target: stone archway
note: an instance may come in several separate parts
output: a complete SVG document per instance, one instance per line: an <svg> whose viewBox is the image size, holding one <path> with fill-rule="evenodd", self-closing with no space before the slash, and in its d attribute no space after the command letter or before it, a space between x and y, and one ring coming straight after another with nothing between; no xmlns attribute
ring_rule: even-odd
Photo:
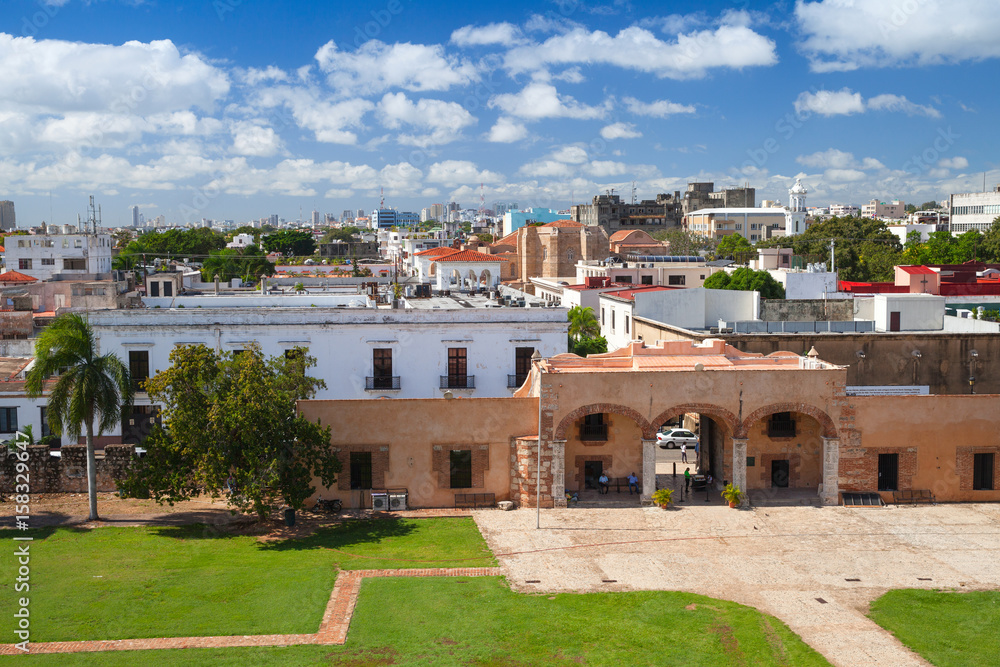
<svg viewBox="0 0 1000 667"><path fill-rule="evenodd" d="M725 409L712 404L683 404L671 408L662 412L650 422L650 430L645 437L656 438L656 433L665 422L688 413L699 413L720 420L728 426L732 434L738 433L741 425L737 416Z"/></svg>
<svg viewBox="0 0 1000 667"><path fill-rule="evenodd" d="M750 428L756 423L771 414L787 412L804 414L813 418L820 424L823 438L838 438L838 433L832 418L826 412L808 404L798 403L779 403L765 406L756 410L745 418L734 433L734 437L746 438Z"/></svg>
<svg viewBox="0 0 1000 667"><path fill-rule="evenodd" d="M568 429L579 419L588 415L602 413L609 413L622 415L631 419L638 425L642 432L644 438L653 437L648 435L652 433L649 423L640 413L632 408L622 405L601 403L582 406L565 415L554 431L553 439L558 441L565 440Z"/></svg>

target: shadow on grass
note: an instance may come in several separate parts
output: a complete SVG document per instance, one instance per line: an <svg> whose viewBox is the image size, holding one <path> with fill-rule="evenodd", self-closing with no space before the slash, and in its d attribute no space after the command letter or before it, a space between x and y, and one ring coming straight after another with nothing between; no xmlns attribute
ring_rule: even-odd
<svg viewBox="0 0 1000 667"><path fill-rule="evenodd" d="M271 542L261 545L261 549L279 551L319 549L324 548L337 548L364 543L378 543L385 539L410 535L414 530L414 526L394 517L379 517L367 519L347 521L338 525L320 528L314 533L306 537Z"/></svg>
<svg viewBox="0 0 1000 667"><path fill-rule="evenodd" d="M11 539L17 537L30 537L34 540L42 540L46 539L56 532L57 526L48 526L33 528L26 530L18 530L9 525L4 525L0 527L0 539ZM89 532L88 529L69 527L64 527L59 529L63 531L82 532Z"/></svg>

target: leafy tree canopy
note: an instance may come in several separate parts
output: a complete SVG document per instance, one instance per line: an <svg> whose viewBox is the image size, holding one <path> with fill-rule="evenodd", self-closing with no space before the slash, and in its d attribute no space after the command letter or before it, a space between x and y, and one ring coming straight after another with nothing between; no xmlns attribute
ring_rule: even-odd
<svg viewBox="0 0 1000 667"><path fill-rule="evenodd" d="M746 238L739 234L732 234L722 238L717 245L715 252L717 257L724 258L734 258L753 252L753 246Z"/></svg>
<svg viewBox="0 0 1000 667"><path fill-rule="evenodd" d="M599 336L584 336L577 340L572 346L571 351L581 357L585 357L591 354L599 354L608 352L606 337L598 335Z"/></svg>
<svg viewBox="0 0 1000 667"><path fill-rule="evenodd" d="M235 278L239 278L245 281L255 281L262 275L272 276L275 272L275 265L266 259L266 255L256 246L249 246L243 249L231 248L225 248L210 255L203 263L201 271L203 280L207 282L214 281L215 274L219 276L221 281L227 282Z"/></svg>
<svg viewBox="0 0 1000 667"><path fill-rule="evenodd" d="M712 251L717 247L718 241L699 235L693 234L680 228L655 232L651 234L656 240L669 243L669 253L673 255L697 255L702 251Z"/></svg>
<svg viewBox="0 0 1000 667"><path fill-rule="evenodd" d="M717 289L751 291L758 291L761 297L767 299L785 299L785 288L774 279L767 270L754 270L747 267L742 267L730 274L721 271L713 274L705 281L704 287L708 289Z"/></svg>
<svg viewBox="0 0 1000 667"><path fill-rule="evenodd" d="M829 244L832 239L835 245L835 267L841 280L867 282L881 282L894 280L894 266L902 262L902 248L897 236L888 230L884 222L868 218L848 216L834 217L814 223L802 234L786 237L775 237L757 242L757 248L778 247L793 248L794 254L806 257L810 261L829 261Z"/></svg>
<svg viewBox="0 0 1000 667"><path fill-rule="evenodd" d="M232 240L235 236L242 234L248 234L252 236L255 243L259 244L261 233L262 235L262 229L253 227L249 225L243 225L233 230L225 235L227 242Z"/></svg>
<svg viewBox="0 0 1000 667"><path fill-rule="evenodd" d="M122 257L133 263L141 262L144 256L147 261L157 258L168 258L175 259L190 258L197 261L224 247L226 243L225 236L209 228L195 228L197 229L180 230L174 229L161 232L145 232L127 245L121 253Z"/></svg>
<svg viewBox="0 0 1000 667"><path fill-rule="evenodd" d="M320 243L331 243L336 241L349 242L357 240L354 236L360 233L360 229L353 226L346 226L341 228L331 229L324 234L320 239Z"/></svg>
<svg viewBox="0 0 1000 667"><path fill-rule="evenodd" d="M264 518L283 505L298 510L315 490L311 481L318 476L327 487L333 484L341 466L329 443L330 431L296 413L295 400L311 397L325 382L305 375L305 370L316 362L300 347L281 357L265 359L256 344L239 353L218 353L204 345L178 346L170 354L170 366L145 382L151 399L162 406L163 427L154 428L146 442L147 455L137 461L124 479L118 481L124 495L135 497L150 496L160 502L172 503L206 494L216 498L227 491L230 507Z"/></svg>
<svg viewBox="0 0 1000 667"><path fill-rule="evenodd" d="M280 252L287 256L299 256L312 255L317 247L311 232L296 230L282 230L265 235L262 239L263 248L268 252Z"/></svg>

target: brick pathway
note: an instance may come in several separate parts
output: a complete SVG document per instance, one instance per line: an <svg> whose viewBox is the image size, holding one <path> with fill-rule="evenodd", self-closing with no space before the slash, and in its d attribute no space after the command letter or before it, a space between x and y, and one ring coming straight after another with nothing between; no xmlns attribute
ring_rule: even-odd
<svg viewBox="0 0 1000 667"><path fill-rule="evenodd" d="M471 577L500 575L500 568L425 568L420 569L372 570L341 570L338 575L318 632L312 634L266 635L191 637L30 643L30 653L68 653L160 649L245 647L260 646L282 646L307 644L340 645L345 643L362 581L365 577ZM24 653L11 644L0 645L0 655L15 655Z"/></svg>

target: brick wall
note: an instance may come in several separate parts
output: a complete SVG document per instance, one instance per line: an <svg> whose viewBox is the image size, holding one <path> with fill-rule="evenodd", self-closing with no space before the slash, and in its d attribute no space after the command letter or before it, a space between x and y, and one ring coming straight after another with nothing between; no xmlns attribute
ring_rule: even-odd
<svg viewBox="0 0 1000 667"><path fill-rule="evenodd" d="M389 445L353 445L348 448L333 448L341 464L341 472L338 476L337 483L337 489L347 491L351 490L350 465L351 452L370 452L372 465L372 489L386 488L386 475L389 469Z"/></svg>
<svg viewBox="0 0 1000 667"><path fill-rule="evenodd" d="M436 475L439 488L447 489L451 488L451 476L450 453L453 450L471 449L472 455L472 488L485 488L484 476L489 467L489 445L456 445L452 447L447 447L440 445L433 445L433 470Z"/></svg>
<svg viewBox="0 0 1000 667"><path fill-rule="evenodd" d="M880 454L898 454L898 490L913 490L912 480L917 471L917 447L852 447L845 450L842 446L840 462L840 491L876 491L878 487L878 458Z"/></svg>
<svg viewBox="0 0 1000 667"><path fill-rule="evenodd" d="M961 491L973 491L974 454L981 453L994 453L994 462L993 479L995 490L1000 482L1000 446L967 446L956 448L956 474L959 479L959 487Z"/></svg>

